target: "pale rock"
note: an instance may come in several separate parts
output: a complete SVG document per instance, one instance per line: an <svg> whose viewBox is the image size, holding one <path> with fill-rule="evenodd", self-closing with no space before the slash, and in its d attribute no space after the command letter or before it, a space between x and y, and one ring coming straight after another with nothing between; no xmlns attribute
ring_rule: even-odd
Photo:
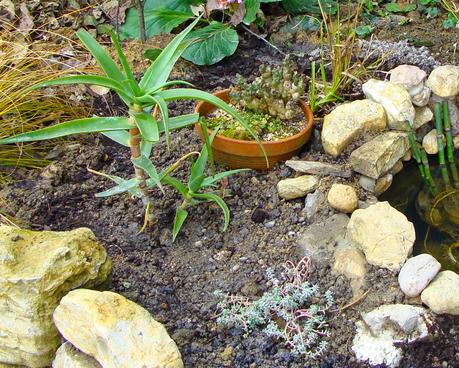
<svg viewBox="0 0 459 368"><path fill-rule="evenodd" d="M415 239L415 233L413 224L407 220L406 216L394 208L387 202L379 202L364 209L358 209L353 212L347 227L347 236L352 241L364 252L367 262L373 265L388 269L392 271L398 271L412 252Z"/></svg>
<svg viewBox="0 0 459 368"><path fill-rule="evenodd" d="M356 139L365 131L376 131L386 129L386 115L383 108L380 104L367 100L358 100L352 102L343 104L338 106L329 114L325 116L322 131L322 144L326 153L336 157L352 142Z"/></svg>
<svg viewBox="0 0 459 368"><path fill-rule="evenodd" d="M56 353L55 359L52 364L52 368L103 368L96 360L89 356L81 352L74 347L68 342L66 342L60 346Z"/></svg>
<svg viewBox="0 0 459 368"><path fill-rule="evenodd" d="M389 170L389 174L394 176L402 171L404 167L403 165L403 161L401 160L400 160Z"/></svg>
<svg viewBox="0 0 459 368"><path fill-rule="evenodd" d="M374 179L363 175L360 176L359 181L360 186L366 190L372 193L376 196L380 195L389 189L393 181L393 175L389 173L385 175L378 179Z"/></svg>
<svg viewBox="0 0 459 368"><path fill-rule="evenodd" d="M459 135L458 135L454 137L453 140L454 148L457 148L455 149L459 148Z"/></svg>
<svg viewBox="0 0 459 368"><path fill-rule="evenodd" d="M459 94L459 66L451 65L444 65L436 68L432 71L427 80L426 85L437 95L444 98L450 98L455 96Z"/></svg>
<svg viewBox="0 0 459 368"><path fill-rule="evenodd" d="M367 272L366 267L366 261L362 251L350 244L345 242L335 247L334 256L333 271L346 277L350 280L354 298L361 295L363 287L365 283L365 277Z"/></svg>
<svg viewBox="0 0 459 368"><path fill-rule="evenodd" d="M340 213L332 216L321 222L317 222L310 225L305 229L304 233L298 237L297 242L298 251L301 257L308 256L314 264L325 266L332 258L335 245L345 239L347 225L349 221L349 217L347 215Z"/></svg>
<svg viewBox="0 0 459 368"><path fill-rule="evenodd" d="M358 206L358 197L355 189L351 186L343 184L334 183L330 189L327 198L329 205L333 208L341 212L348 213L352 213Z"/></svg>
<svg viewBox="0 0 459 368"><path fill-rule="evenodd" d="M320 179L316 176L310 175L304 175L294 178L290 178L278 181L277 187L279 196L280 197L287 200L304 197L307 194L314 191L317 187Z"/></svg>
<svg viewBox="0 0 459 368"><path fill-rule="evenodd" d="M412 155L411 150L408 150L402 158L403 163L404 162L407 162L411 160L412 159Z"/></svg>
<svg viewBox="0 0 459 368"><path fill-rule="evenodd" d="M421 107L415 108L415 117L413 127L414 130L418 129L422 126L432 121L434 115L432 111L429 107L425 106L427 107Z"/></svg>
<svg viewBox="0 0 459 368"><path fill-rule="evenodd" d="M413 103L417 106L425 106L428 102L430 95L430 89L424 86L424 82L427 76L427 75L423 70L416 66L412 65L400 65L390 71L390 82L398 85L406 89L410 96Z"/></svg>
<svg viewBox="0 0 459 368"><path fill-rule="evenodd" d="M428 154L437 154L438 152L438 148L437 133L436 129L433 129L423 137L422 144L423 147ZM445 138L443 135L442 138L443 143L445 143Z"/></svg>
<svg viewBox="0 0 459 368"><path fill-rule="evenodd" d="M370 141L367 142L352 152L350 156L350 163L354 171L374 179L378 179L389 171L410 149L407 133L390 131L382 133Z"/></svg>
<svg viewBox="0 0 459 368"><path fill-rule="evenodd" d="M184 368L180 353L175 343L169 336L163 325L153 319L149 312L140 306L118 294L111 292L101 292L84 289L78 289L71 292L64 297L54 313L54 322L64 338L81 351L97 360L102 367L119 368L158 368Z"/></svg>
<svg viewBox="0 0 459 368"><path fill-rule="evenodd" d="M350 178L352 175L352 171L344 168L340 165L320 162L314 161L292 160L286 160L285 165L298 172L309 174L324 176L336 176L346 178Z"/></svg>
<svg viewBox="0 0 459 368"><path fill-rule="evenodd" d="M371 79L362 85L363 92L368 99L379 103L383 106L387 116L388 121L387 124L390 129L402 130L406 130L405 123L407 121L412 125L414 121L415 112L409 93L402 87L396 84L384 81Z"/></svg>
<svg viewBox="0 0 459 368"><path fill-rule="evenodd" d="M459 315L459 275L452 271L447 270L439 273L437 275L429 285L422 291L421 296L422 302L428 306L432 311L438 314L446 314Z"/></svg>
<svg viewBox="0 0 459 368"><path fill-rule="evenodd" d="M325 201L325 196L323 192L318 189L313 192L314 193L309 193L306 197L305 202L305 206L303 210L305 213L306 219L310 221L312 220L320 207Z"/></svg>
<svg viewBox="0 0 459 368"><path fill-rule="evenodd" d="M421 92L411 97L411 102L412 100L413 105L420 107L426 106L429 102L431 96L431 92L430 88L426 87L424 87Z"/></svg>
<svg viewBox="0 0 459 368"><path fill-rule="evenodd" d="M68 291L80 287L92 287L102 283L107 279L111 269L111 262L104 248L97 241L91 230L82 228L67 232L35 231L24 230L0 225L0 362L34 367L50 367L55 352L60 344L60 337L53 323L52 314L62 298Z"/></svg>
<svg viewBox="0 0 459 368"><path fill-rule="evenodd" d="M356 323L356 334L353 341L352 349L356 355L357 359L361 361L368 361L371 366L385 364L391 368L395 368L399 366L403 353L402 348L394 344L407 343L411 343L429 337L429 329L433 324L433 318L424 308L409 305L397 304L392 305L383 305L363 315L362 320Z"/></svg>
<svg viewBox="0 0 459 368"><path fill-rule="evenodd" d="M420 255L410 258L403 266L398 276L399 285L404 294L410 297L418 296L426 287L441 269L441 265L434 257L429 254L420 254Z"/></svg>

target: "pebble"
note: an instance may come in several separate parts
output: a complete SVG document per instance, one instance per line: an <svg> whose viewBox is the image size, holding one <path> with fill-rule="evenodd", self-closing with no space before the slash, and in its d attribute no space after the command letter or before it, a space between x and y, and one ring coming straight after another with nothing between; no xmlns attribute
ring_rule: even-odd
<svg viewBox="0 0 459 368"><path fill-rule="evenodd" d="M275 224L275 220L271 220L273 221L266 222L264 225L266 228L271 229L273 228Z"/></svg>

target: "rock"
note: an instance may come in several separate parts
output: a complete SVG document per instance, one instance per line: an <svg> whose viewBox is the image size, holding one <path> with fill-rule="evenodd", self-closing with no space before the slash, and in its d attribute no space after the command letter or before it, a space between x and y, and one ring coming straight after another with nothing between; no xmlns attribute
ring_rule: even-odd
<svg viewBox="0 0 459 368"><path fill-rule="evenodd" d="M288 200L303 197L307 194L314 191L317 187L320 179L316 176L310 175L304 175L296 178L292 178L281 180L279 181L277 186L279 197Z"/></svg>
<svg viewBox="0 0 459 368"><path fill-rule="evenodd" d="M325 266L332 259L335 246L337 242L344 240L346 232L346 227L349 221L348 215L343 214L335 214L324 221L312 224L307 227L304 233L299 236L297 242L298 249L301 257L308 256L314 264Z"/></svg>
<svg viewBox="0 0 459 368"><path fill-rule="evenodd" d="M412 252L413 246L415 239L415 233L413 224L407 220L406 216L394 208L387 202L379 202L364 209L359 209L353 212L347 227L347 234L350 240L354 242L359 249L363 250L368 263L394 271L398 271Z"/></svg>
<svg viewBox="0 0 459 368"><path fill-rule="evenodd" d="M379 103L383 106L387 116L388 121L387 124L390 129L402 130L406 130L405 123L407 121L412 125L414 121L415 112L409 93L403 88L398 85L388 82L371 79L362 85L363 92L368 99Z"/></svg>
<svg viewBox="0 0 459 368"><path fill-rule="evenodd" d="M163 325L153 319L145 309L120 295L112 292L101 292L85 289L73 290L63 298L54 313L54 321L61 334L78 349L94 358L98 363L104 367L122 368L126 367L135 368L182 368L183 366L180 353L175 343L169 336Z"/></svg>
<svg viewBox="0 0 459 368"><path fill-rule="evenodd" d="M356 323L356 334L353 341L352 349L356 355L357 359L361 361L368 361L371 366L385 364L389 367L393 368L398 367L403 354L402 348L393 344L396 343L410 343L427 337L429 333L429 328L433 325L432 318L424 308L400 304L395 304L391 305L384 305L373 310L363 315L363 320Z"/></svg>
<svg viewBox="0 0 459 368"><path fill-rule="evenodd" d="M406 153L410 148L407 134L400 132L385 132L370 141L365 143L351 153L350 158L350 162L353 169L357 172L374 179L378 179L389 171Z"/></svg>
<svg viewBox="0 0 459 368"><path fill-rule="evenodd" d="M411 102L412 100L413 105L420 107L426 106L427 105L429 101L431 96L431 92L430 88L426 87L424 87L420 93L411 97Z"/></svg>
<svg viewBox="0 0 459 368"><path fill-rule="evenodd" d="M427 75L423 70L416 66L412 65L400 65L390 71L390 82L398 85L406 89L410 96L413 103L418 106L425 106L428 102L431 93L430 89L424 86L424 82L427 76Z"/></svg>
<svg viewBox="0 0 459 368"><path fill-rule="evenodd" d="M457 148L455 149L459 148L459 135L458 135L454 137L453 140L454 148Z"/></svg>
<svg viewBox="0 0 459 368"><path fill-rule="evenodd" d="M439 273L429 285L425 288L421 294L421 301L425 304L434 312L438 314L446 314L459 315L459 275L452 271L447 270Z"/></svg>
<svg viewBox="0 0 459 368"><path fill-rule="evenodd" d="M63 296L70 290L80 287L92 287L106 281L111 269L111 263L104 248L99 244L91 230L82 228L67 232L35 231L24 230L0 225L0 361L4 363L29 366L33 368L50 366L60 342L59 334L53 323L52 314Z"/></svg>
<svg viewBox="0 0 459 368"><path fill-rule="evenodd" d="M285 162L286 166L287 166L298 172L309 174L325 176L334 176L346 178L349 178L353 175L351 170L344 169L341 165L325 163L313 161L289 160Z"/></svg>
<svg viewBox="0 0 459 368"><path fill-rule="evenodd" d="M358 206L358 198L354 188L348 185L334 183L329 191L327 198L329 205L333 208L341 212L348 213L352 213Z"/></svg>
<svg viewBox="0 0 459 368"><path fill-rule="evenodd" d="M451 65L444 65L435 68L431 73L428 78L426 84L435 94L441 97L446 98L450 98L455 96L459 94L459 66Z"/></svg>
<svg viewBox="0 0 459 368"><path fill-rule="evenodd" d="M89 356L81 352L74 347L68 342L66 342L56 351L56 356L52 364L52 368L102 368L102 366L95 360Z"/></svg>
<svg viewBox="0 0 459 368"><path fill-rule="evenodd" d="M437 134L436 129L432 129L430 132L425 135L422 141L422 145L426 152L426 153L431 154L437 154L438 152L438 147ZM445 138L442 134L442 138L444 145L445 143Z"/></svg>
<svg viewBox="0 0 459 368"><path fill-rule="evenodd" d="M366 264L365 257L361 251L351 244L344 242L337 246L334 252L334 263L332 269L336 272L345 276L351 281L351 287L353 291L354 298L361 295L363 286L364 286L366 273Z"/></svg>
<svg viewBox="0 0 459 368"><path fill-rule="evenodd" d="M403 161L401 160L400 160L389 170L389 174L394 176L402 171L404 167L403 165Z"/></svg>
<svg viewBox="0 0 459 368"><path fill-rule="evenodd" d="M432 121L433 117L433 113L431 109L430 108L426 106L427 107L421 107L415 108L415 117L413 127L414 130L418 129L422 126Z"/></svg>
<svg viewBox="0 0 459 368"><path fill-rule="evenodd" d="M434 257L429 254L421 254L407 260L399 273L398 280L401 290L409 297L414 297L420 294L441 269L441 265Z"/></svg>
<svg viewBox="0 0 459 368"><path fill-rule="evenodd" d="M393 174L387 174L378 179L374 179L363 175L359 177L359 183L361 187L377 196L378 196L385 192L391 186L393 179Z"/></svg>
<svg viewBox="0 0 459 368"><path fill-rule="evenodd" d="M317 212L320 207L325 201L325 196L322 191L318 190L317 190L312 193L309 193L306 197L304 210L303 208L304 213L305 211L306 219L310 221L311 221Z"/></svg>
<svg viewBox="0 0 459 368"><path fill-rule="evenodd" d="M365 131L376 131L386 129L386 115L383 108L380 104L367 100L358 100L350 103L346 103L338 106L329 114L325 116L322 131L322 144L326 153L336 157L354 140Z"/></svg>

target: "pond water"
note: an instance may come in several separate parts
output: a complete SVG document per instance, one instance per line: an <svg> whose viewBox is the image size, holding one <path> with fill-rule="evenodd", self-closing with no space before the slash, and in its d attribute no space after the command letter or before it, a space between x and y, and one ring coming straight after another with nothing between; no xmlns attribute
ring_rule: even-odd
<svg viewBox="0 0 459 368"><path fill-rule="evenodd" d="M406 215L409 221L414 224L416 233L416 241L413 253L415 255L423 253L428 253L434 256L442 265L443 270L448 270L459 271L459 246L453 247L459 242L459 238L455 237L453 238L448 234L428 225L421 217L416 210L416 198L423 188L423 182L415 162L409 162L400 173L395 176L392 184L388 191L381 195L378 199L381 201L387 201L394 207ZM437 168L432 167L432 171L433 175L439 175ZM459 232L459 226L452 225L456 227L455 231Z"/></svg>

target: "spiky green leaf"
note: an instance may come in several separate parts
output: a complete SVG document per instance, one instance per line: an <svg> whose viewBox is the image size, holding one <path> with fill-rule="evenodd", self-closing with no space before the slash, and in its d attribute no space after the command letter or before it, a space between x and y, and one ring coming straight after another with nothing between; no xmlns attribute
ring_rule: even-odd
<svg viewBox="0 0 459 368"><path fill-rule="evenodd" d="M174 241L180 230L188 215L188 212L180 207L179 206L176 210L176 214L174 219L173 230L172 229L173 237L173 241Z"/></svg>
<svg viewBox="0 0 459 368"><path fill-rule="evenodd" d="M138 128L139 128L142 138L146 140L151 142L155 142L159 141L159 131L158 124L155 118L150 114L144 111L138 113L134 112L129 112L134 119Z"/></svg>

